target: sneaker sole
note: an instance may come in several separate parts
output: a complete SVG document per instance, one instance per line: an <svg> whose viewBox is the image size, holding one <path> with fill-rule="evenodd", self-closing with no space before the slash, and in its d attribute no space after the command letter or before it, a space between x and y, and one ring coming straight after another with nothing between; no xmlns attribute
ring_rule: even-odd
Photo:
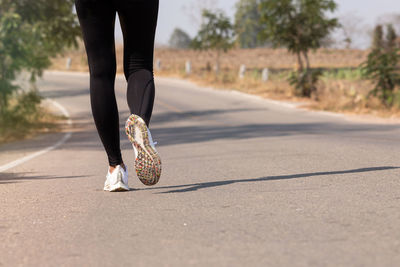
<svg viewBox="0 0 400 267"><path fill-rule="evenodd" d="M108 189L104 188L104 191L115 192L129 191L130 190L126 185L121 182L118 183L112 186L108 186Z"/></svg>
<svg viewBox="0 0 400 267"><path fill-rule="evenodd" d="M150 144L148 136L147 126L143 120L139 116L132 114L128 119L125 126L126 133L130 141L137 151L138 155L135 161L135 169L138 177L141 182L145 185L149 186L157 184L160 178L161 174L161 161L160 157ZM142 140L143 143L139 143L136 139ZM134 138L139 137L141 138Z"/></svg>

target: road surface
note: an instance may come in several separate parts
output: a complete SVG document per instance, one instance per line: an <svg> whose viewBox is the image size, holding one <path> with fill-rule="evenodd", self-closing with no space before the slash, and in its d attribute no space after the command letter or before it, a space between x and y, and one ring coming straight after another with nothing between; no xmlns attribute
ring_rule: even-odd
<svg viewBox="0 0 400 267"><path fill-rule="evenodd" d="M124 120L129 115L125 95L126 85L122 77L117 78L116 88L121 124L121 144L124 159L129 168L131 191L124 193L111 193L102 191L107 169L106 157L94 127L90 109L88 90L88 76L84 74L46 73L39 85L43 95L54 99L67 109L73 121L72 137L58 148L0 174L0 266L400 266L400 125L353 122L342 117L297 109L232 92L216 91L169 79L157 79L157 95L151 129L163 162L163 173L159 184L153 187L146 187L137 180L133 167L133 150L123 131ZM51 145L58 141L65 133L43 135L32 140L0 146L0 165Z"/></svg>

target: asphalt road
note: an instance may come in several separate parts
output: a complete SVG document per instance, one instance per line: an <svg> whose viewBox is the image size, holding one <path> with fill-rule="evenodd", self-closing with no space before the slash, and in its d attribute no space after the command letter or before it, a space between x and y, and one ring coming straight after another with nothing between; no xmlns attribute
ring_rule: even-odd
<svg viewBox="0 0 400 267"><path fill-rule="evenodd" d="M121 77L117 79L116 87L121 123L121 144L124 159L129 168L131 191L124 193L111 193L102 191L107 169L106 157L94 127L90 109L88 90L88 76L83 74L47 73L39 85L43 95L53 98L68 110L73 121L73 136L60 147L0 174L0 266L300 266L400 266L400 125L353 122L342 117L301 110L236 93L199 88L188 83L165 79L157 79L157 95L151 129L163 162L163 173L159 184L153 187L146 187L137 180L133 167L133 150L123 131L123 124L129 114L125 98L125 82ZM64 133L42 135L33 140L0 146L0 165L52 144L62 137Z"/></svg>

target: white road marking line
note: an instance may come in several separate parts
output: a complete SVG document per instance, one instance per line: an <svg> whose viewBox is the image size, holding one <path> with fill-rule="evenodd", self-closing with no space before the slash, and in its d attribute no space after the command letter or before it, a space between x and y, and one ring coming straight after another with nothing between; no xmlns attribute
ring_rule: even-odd
<svg viewBox="0 0 400 267"><path fill-rule="evenodd" d="M46 153L57 148L63 144L72 136L72 132L68 132L57 142L51 146L50 146L39 151L21 158L1 166L0 167L0 172L2 172L10 169L17 166L30 160ZM63 115L68 118L67 123L68 125L72 125L72 120L70 119L70 115L66 109L60 104L54 100L53 100L49 98L45 98L60 110Z"/></svg>

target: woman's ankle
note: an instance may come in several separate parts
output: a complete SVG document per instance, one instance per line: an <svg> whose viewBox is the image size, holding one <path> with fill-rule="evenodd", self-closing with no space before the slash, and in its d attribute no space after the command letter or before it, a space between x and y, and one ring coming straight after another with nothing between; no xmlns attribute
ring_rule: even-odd
<svg viewBox="0 0 400 267"><path fill-rule="evenodd" d="M126 172L126 165L122 162L121 164L113 165L109 165L109 172L112 173L117 166L120 165Z"/></svg>

